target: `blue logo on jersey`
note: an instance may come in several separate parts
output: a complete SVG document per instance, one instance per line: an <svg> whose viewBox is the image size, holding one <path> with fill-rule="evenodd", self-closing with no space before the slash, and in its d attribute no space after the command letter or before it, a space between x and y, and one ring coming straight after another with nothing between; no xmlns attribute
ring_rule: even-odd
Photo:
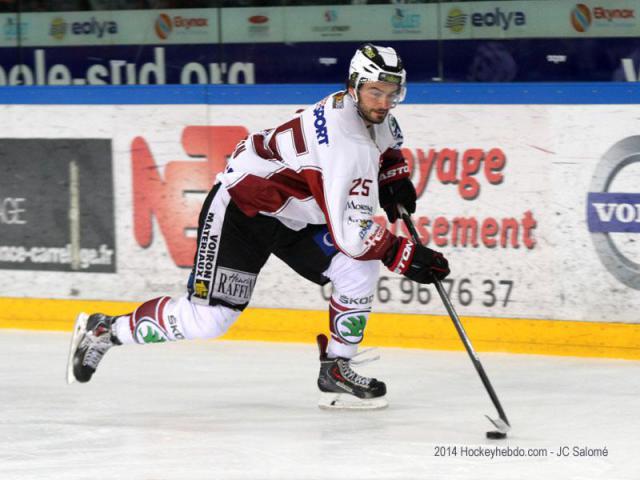
<svg viewBox="0 0 640 480"><path fill-rule="evenodd" d="M316 107L313 112L315 118L314 125L316 132L316 136L319 144L329 144L328 131L326 127L326 123L324 103L323 103Z"/></svg>
<svg viewBox="0 0 640 480"><path fill-rule="evenodd" d="M323 226L325 227L320 228L318 232L313 235L313 239L320 248L325 255L329 257L334 255L338 251L336 247L330 232L328 230L328 226Z"/></svg>

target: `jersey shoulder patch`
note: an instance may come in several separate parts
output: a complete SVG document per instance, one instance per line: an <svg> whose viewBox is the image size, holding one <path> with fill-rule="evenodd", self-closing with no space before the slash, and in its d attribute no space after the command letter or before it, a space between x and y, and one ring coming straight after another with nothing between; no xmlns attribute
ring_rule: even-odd
<svg viewBox="0 0 640 480"><path fill-rule="evenodd" d="M402 146L404 139L401 129L397 121L393 115L389 114L388 119L388 123L393 140L393 144L392 144L391 148L398 149Z"/></svg>
<svg viewBox="0 0 640 480"><path fill-rule="evenodd" d="M346 93L346 92L342 91L344 92L339 92L333 95L333 108L336 109L343 109L344 107L344 100Z"/></svg>

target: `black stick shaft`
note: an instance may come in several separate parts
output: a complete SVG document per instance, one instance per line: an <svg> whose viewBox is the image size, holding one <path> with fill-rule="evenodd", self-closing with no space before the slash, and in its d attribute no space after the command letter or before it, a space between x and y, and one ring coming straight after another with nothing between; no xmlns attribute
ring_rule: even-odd
<svg viewBox="0 0 640 480"><path fill-rule="evenodd" d="M455 310L447 293L442 284L438 279L434 279L434 284L443 303L458 333L473 364L501 419L508 425L510 425L505 413L495 391L492 386L479 358L473 347L469 338ZM408 213L401 208L401 216L415 243L421 243L419 236Z"/></svg>

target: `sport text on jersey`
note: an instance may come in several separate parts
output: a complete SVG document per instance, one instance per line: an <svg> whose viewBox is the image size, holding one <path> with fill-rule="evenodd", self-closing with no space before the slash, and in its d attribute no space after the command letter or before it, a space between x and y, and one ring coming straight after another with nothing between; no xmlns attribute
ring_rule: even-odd
<svg viewBox="0 0 640 480"><path fill-rule="evenodd" d="M316 137L319 144L329 145L328 131L326 126L325 109L325 105L323 101L313 110L313 114L315 118L314 125L316 133Z"/></svg>

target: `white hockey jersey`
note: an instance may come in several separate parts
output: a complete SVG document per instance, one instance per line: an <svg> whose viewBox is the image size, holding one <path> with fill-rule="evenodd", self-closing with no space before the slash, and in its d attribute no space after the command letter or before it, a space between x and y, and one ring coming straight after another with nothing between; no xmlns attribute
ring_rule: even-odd
<svg viewBox="0 0 640 480"><path fill-rule="evenodd" d="M354 100L345 92L337 92L327 97L276 128L253 133L236 147L225 171L217 177L241 210L248 216L259 214L274 216L291 229L300 230L308 224L327 224L338 249L349 256L360 259L383 258L393 236L372 221L378 207L378 179L381 162L385 155L398 156L403 136L395 119L389 114L383 123L367 127L359 115Z"/></svg>

